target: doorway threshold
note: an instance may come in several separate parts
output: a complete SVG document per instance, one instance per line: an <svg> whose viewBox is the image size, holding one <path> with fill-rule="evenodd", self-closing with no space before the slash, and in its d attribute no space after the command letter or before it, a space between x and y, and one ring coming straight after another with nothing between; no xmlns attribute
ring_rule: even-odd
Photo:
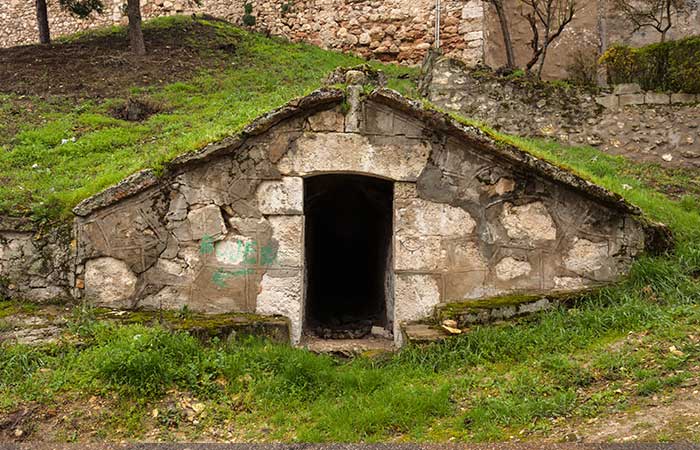
<svg viewBox="0 0 700 450"><path fill-rule="evenodd" d="M351 357L361 355L371 356L394 351L397 349L392 338L376 336L370 336L359 339L325 339L310 335L306 335L302 339L300 346L314 353L331 354L344 357Z"/></svg>

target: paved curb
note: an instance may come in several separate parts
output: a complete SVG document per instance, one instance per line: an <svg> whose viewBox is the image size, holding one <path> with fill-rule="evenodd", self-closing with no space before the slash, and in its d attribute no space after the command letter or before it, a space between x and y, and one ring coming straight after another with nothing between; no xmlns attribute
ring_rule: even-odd
<svg viewBox="0 0 700 450"><path fill-rule="evenodd" d="M684 443L636 443L616 444L548 443L525 443L461 444L229 444L207 443L150 443L116 444L101 443L87 444L70 444L30 443L8 444L0 443L0 450L134 450L286 450L700 450L700 444Z"/></svg>

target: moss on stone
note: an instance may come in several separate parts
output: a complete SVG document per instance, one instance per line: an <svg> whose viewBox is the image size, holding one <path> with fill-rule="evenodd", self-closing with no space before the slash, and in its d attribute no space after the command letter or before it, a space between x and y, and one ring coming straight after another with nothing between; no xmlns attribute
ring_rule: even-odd
<svg viewBox="0 0 700 450"><path fill-rule="evenodd" d="M25 302L9 300L2 300L0 303L0 318L3 318L22 313L25 314L30 314L39 310L39 306L35 304Z"/></svg>
<svg viewBox="0 0 700 450"><path fill-rule="evenodd" d="M551 302L564 303L589 295L597 289L593 288L574 292L534 293L518 293L473 300L457 302L453 302L438 306L436 315L438 320L453 319L461 315L477 313L480 310L513 307L536 302L545 299Z"/></svg>
<svg viewBox="0 0 700 450"><path fill-rule="evenodd" d="M270 339L279 342L288 342L289 336L289 324L287 319L280 317L263 316L245 313L203 314L180 310L169 310L149 311L145 310L129 311L112 311L106 310L97 314L98 319L115 320L125 324L140 324L147 325L158 324L175 331L186 331L205 341L215 337L225 339L233 335L253 335Z"/></svg>

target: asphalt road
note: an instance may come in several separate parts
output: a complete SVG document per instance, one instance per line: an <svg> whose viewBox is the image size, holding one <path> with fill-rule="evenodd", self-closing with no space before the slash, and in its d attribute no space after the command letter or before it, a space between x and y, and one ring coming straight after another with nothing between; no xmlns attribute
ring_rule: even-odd
<svg viewBox="0 0 700 450"><path fill-rule="evenodd" d="M541 443L519 443L515 444L505 443L481 444L219 444L197 443L169 443L107 444L50 444L44 443L30 444L26 443L12 444L0 444L0 450L153 450L700 450L700 444L682 443L663 444L659 443L596 444L563 443L559 444Z"/></svg>

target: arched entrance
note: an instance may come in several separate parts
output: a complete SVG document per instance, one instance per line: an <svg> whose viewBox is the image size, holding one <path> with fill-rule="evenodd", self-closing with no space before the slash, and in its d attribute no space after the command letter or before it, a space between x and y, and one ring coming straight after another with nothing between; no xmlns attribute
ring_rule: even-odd
<svg viewBox="0 0 700 450"><path fill-rule="evenodd" d="M393 300L391 258L393 194L393 182L368 176L343 174L329 174L310 177L304 180L304 192L306 275L305 328L307 332L323 338L358 338L369 334L372 326L378 326L390 329Z"/></svg>

